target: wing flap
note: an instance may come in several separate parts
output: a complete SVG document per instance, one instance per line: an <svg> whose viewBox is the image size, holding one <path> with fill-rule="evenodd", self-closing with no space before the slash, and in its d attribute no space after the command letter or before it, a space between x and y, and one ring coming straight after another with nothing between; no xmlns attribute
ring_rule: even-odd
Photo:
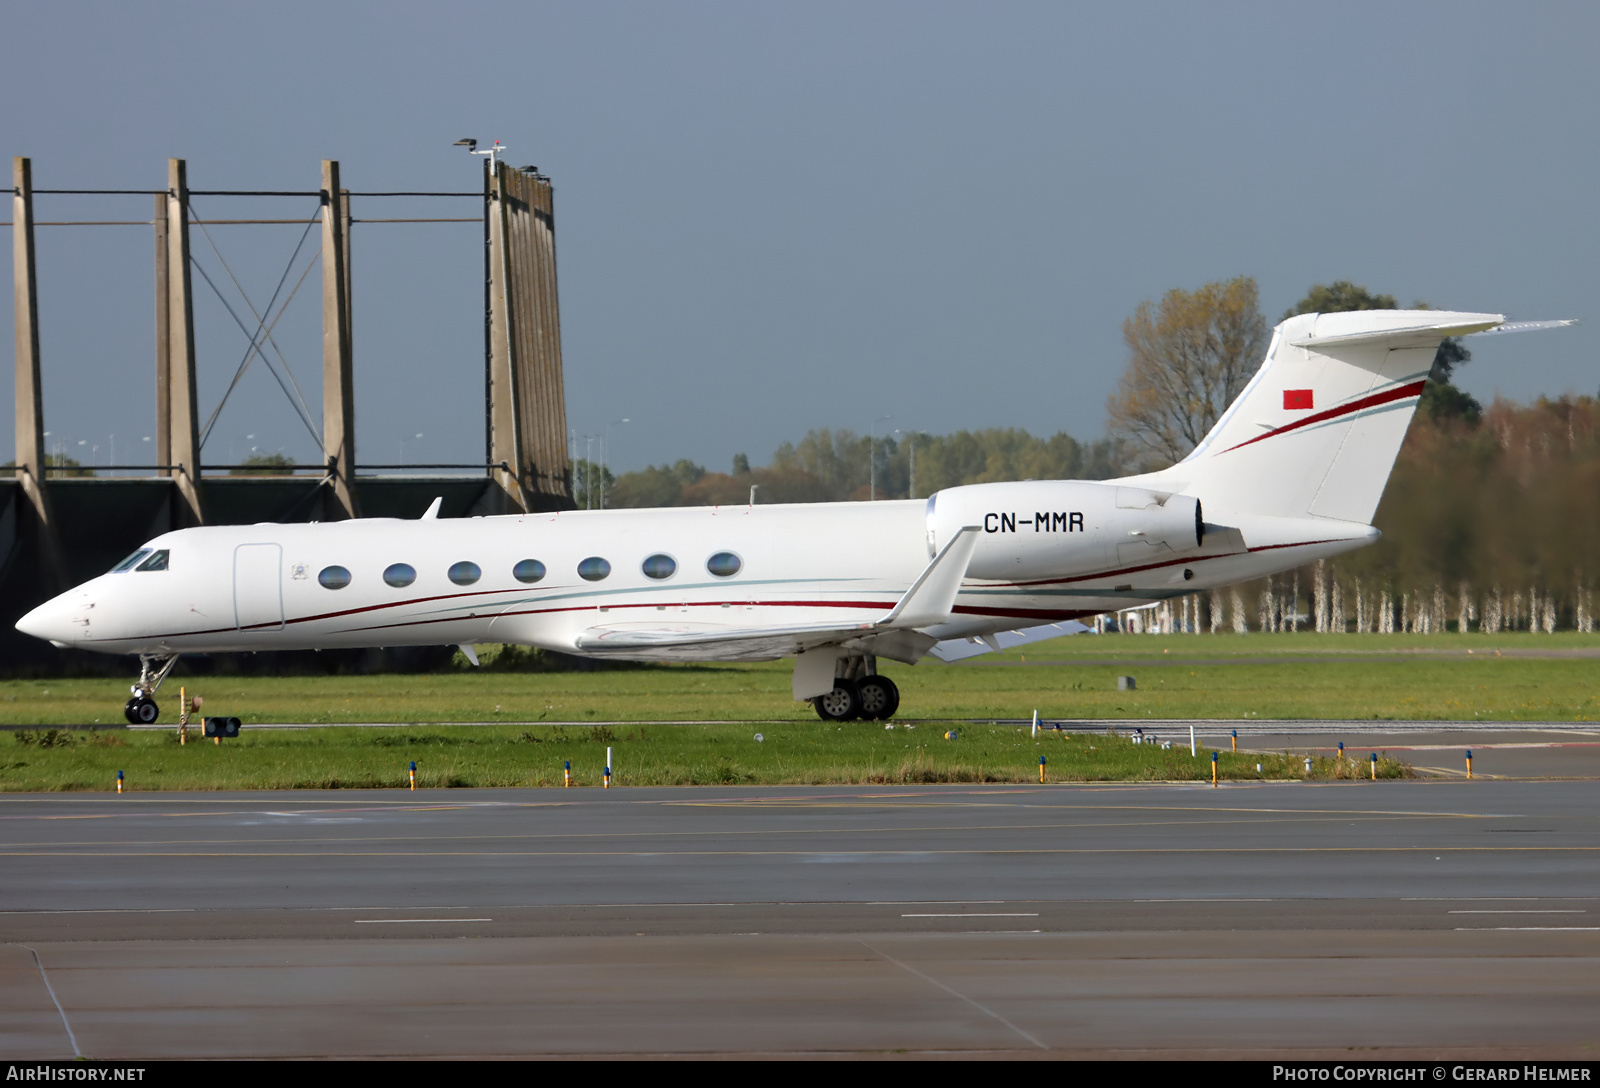
<svg viewBox="0 0 1600 1088"><path fill-rule="evenodd" d="M874 629L871 623L848 624L824 623L780 626L680 625L654 626L638 624L620 624L589 628L577 636L574 647L581 653L644 660L668 658L688 660L722 658L731 655L750 660L768 659L798 653L813 647L861 635Z"/></svg>
<svg viewBox="0 0 1600 1088"><path fill-rule="evenodd" d="M1076 621L1069 620L1063 622L981 636L981 642L966 638L948 639L940 642L928 651L930 655L948 663L992 652L997 652L1027 644L1092 631L1090 627Z"/></svg>

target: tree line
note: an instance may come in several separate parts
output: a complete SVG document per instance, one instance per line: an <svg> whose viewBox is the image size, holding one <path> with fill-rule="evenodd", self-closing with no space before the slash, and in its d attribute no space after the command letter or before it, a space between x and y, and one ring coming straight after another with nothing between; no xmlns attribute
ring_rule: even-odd
<svg viewBox="0 0 1600 1088"><path fill-rule="evenodd" d="M752 467L746 454L736 455L728 473L713 471L687 460L623 474L607 484L607 507L640 507L743 504L753 500L761 503L856 501L926 497L939 490L963 484L1030 479L1105 479L1126 473L1130 463L1122 441L1110 437L1084 443L1064 432L1042 439L1023 430L999 428L942 435L914 432L875 437L859 435L849 430L812 429L799 442L780 445L767 466ZM582 486L586 467L580 463L573 476L579 481L579 506L599 505ZM596 466L594 491L598 494L600 470Z"/></svg>

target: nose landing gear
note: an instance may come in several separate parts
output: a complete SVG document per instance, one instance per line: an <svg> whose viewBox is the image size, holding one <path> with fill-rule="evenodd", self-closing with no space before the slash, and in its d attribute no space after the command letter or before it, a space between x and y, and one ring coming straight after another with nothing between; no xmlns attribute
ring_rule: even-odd
<svg viewBox="0 0 1600 1088"><path fill-rule="evenodd" d="M132 688L133 697L125 704L124 713L129 723L135 725L151 725L159 719L159 708L152 696L170 672L178 659L178 655L146 655L140 654L141 675L138 681Z"/></svg>

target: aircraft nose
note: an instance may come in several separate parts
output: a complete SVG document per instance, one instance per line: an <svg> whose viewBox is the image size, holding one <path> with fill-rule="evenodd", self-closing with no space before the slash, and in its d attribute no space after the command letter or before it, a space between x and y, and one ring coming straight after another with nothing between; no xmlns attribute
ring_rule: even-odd
<svg viewBox="0 0 1600 1088"><path fill-rule="evenodd" d="M73 599L73 595L61 595L33 609L16 622L15 628L25 634L48 641L58 646L66 646L82 641L87 637L89 628L88 611L93 603Z"/></svg>

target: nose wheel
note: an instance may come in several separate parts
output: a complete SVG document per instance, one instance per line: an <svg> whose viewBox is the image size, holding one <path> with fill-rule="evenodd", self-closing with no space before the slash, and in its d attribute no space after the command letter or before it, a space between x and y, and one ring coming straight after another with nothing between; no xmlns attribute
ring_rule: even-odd
<svg viewBox="0 0 1600 1088"><path fill-rule="evenodd" d="M149 725L155 723L159 716L159 707L153 699L141 695L129 699L125 705L124 712L129 723L136 725Z"/></svg>
<svg viewBox="0 0 1600 1088"><path fill-rule="evenodd" d="M140 655L141 673L139 680L132 688L132 697L125 703L124 712L126 718L131 725L152 725L159 719L159 708L152 696L170 672L178 659L178 655Z"/></svg>

